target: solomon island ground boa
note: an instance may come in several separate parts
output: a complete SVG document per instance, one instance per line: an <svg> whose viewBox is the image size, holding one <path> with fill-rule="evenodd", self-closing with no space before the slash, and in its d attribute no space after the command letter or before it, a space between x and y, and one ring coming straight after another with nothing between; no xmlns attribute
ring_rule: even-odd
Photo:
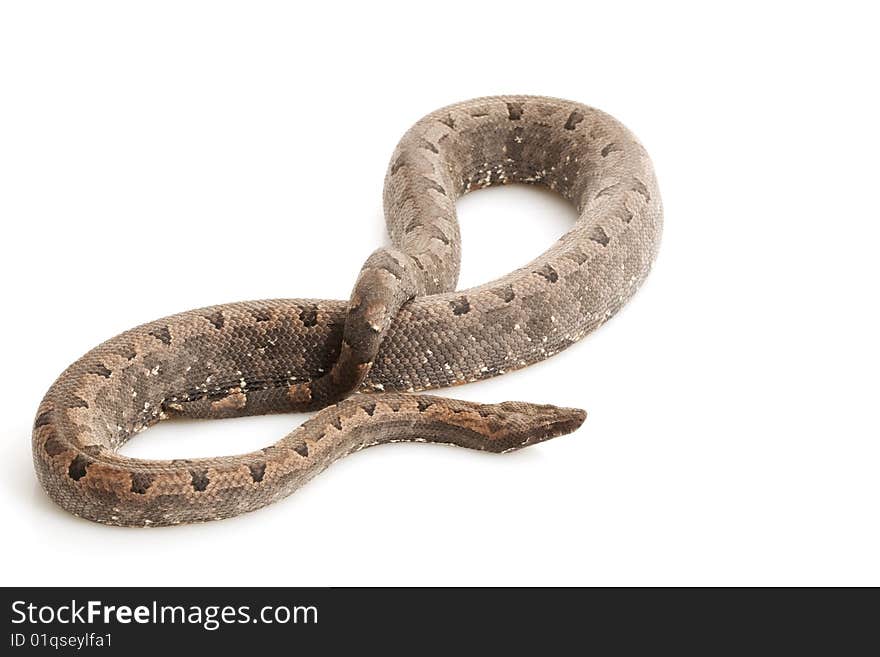
<svg viewBox="0 0 880 657"><path fill-rule="evenodd" d="M514 402L485 405L407 393L483 379L534 363L561 351L607 320L631 297L649 272L661 234L662 206L648 155L630 132L607 114L574 102L535 96L484 97L447 107L422 119L404 135L393 155L385 182L384 206L392 247L375 251L364 265L349 301L291 299L242 302L190 311L134 328L98 346L68 368L52 386L39 407L33 434L33 457L38 478L52 499L69 512L101 523L129 526L167 525L224 518L259 508L291 493L338 458L372 445L401 441L438 442L503 453L575 430L586 417L582 410ZM496 281L455 293L460 261L460 241L454 200L470 190L507 183L534 183L554 189L576 206L579 216L574 226L541 257ZM271 447L243 455L174 461L139 460L117 454L119 447L142 429L168 417L217 418L324 408Z"/></svg>

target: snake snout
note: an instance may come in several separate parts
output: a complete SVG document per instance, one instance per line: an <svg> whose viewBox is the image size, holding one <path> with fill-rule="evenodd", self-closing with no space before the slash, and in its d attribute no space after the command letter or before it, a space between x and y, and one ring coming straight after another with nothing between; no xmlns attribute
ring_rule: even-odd
<svg viewBox="0 0 880 657"><path fill-rule="evenodd" d="M584 423L587 413L582 409L550 406L534 419L533 425L529 433L531 439L529 444L546 440L576 431Z"/></svg>

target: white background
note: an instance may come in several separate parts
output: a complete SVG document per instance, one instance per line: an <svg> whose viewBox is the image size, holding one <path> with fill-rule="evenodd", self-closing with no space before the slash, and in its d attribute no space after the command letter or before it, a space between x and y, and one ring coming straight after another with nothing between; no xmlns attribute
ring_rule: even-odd
<svg viewBox="0 0 880 657"><path fill-rule="evenodd" d="M726 11L705 3L446 2L390 7L374 3L6 2L0 9L0 217L2 224L2 380L0 482L2 584L341 585L345 584L826 585L880 584L877 245L880 238L876 18L843 2L823 11L805 4L738 3ZM438 446L396 445L365 451L336 464L293 496L267 509L228 521L154 530L106 528L56 509L38 486L31 466L30 427L40 398L61 370L93 345L136 324L194 307L255 297L347 297L361 263L385 239L380 189L390 152L403 132L422 115L450 102L499 92L561 96L603 108L629 125L653 156L664 200L666 224L659 260L648 282L624 312L583 342L538 366L454 390L455 396L482 401L521 399L587 408L591 415L578 433L501 458ZM565 232L575 212L551 193L508 187L476 193L459 202L464 250L461 286L477 284L527 262ZM136 438L123 451L133 457L185 457L243 452L275 441L303 415L161 425Z"/></svg>

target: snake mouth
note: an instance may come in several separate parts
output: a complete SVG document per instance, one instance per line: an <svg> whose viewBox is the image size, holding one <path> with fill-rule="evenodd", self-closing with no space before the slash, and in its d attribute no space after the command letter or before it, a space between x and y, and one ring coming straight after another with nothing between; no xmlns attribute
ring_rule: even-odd
<svg viewBox="0 0 880 657"><path fill-rule="evenodd" d="M580 428L587 417L587 413L583 409L571 408L559 408L557 411L558 415L547 424L546 427L542 428L540 441L546 440L573 432Z"/></svg>

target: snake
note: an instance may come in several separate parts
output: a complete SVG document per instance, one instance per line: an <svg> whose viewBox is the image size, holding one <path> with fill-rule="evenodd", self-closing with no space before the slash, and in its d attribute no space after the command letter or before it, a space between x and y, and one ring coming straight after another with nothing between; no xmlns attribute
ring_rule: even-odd
<svg viewBox="0 0 880 657"><path fill-rule="evenodd" d="M224 519L261 508L292 493L339 458L371 446L397 442L441 443L496 453L509 452L577 430L587 416L583 410L528 402L476 403L423 394L427 390L481 380L533 364L562 351L613 317L643 283L655 259L662 230L662 204L650 157L632 133L609 114L576 102L548 97L511 95L479 98L447 106L424 117L405 133L394 151L385 178L383 203L390 244L373 252L361 268L349 300L281 299L237 302L187 311L132 328L92 349L62 372L39 404L32 435L33 462L39 483L58 506L77 516L106 525L146 527ZM569 230L538 258L494 281L457 291L462 249L455 200L472 190L515 183L538 185L554 190L577 209L577 218ZM119 453L119 448L135 435L158 422L179 417L211 419L300 411L316 412L280 440L263 449L232 456L168 460L135 459Z"/></svg>

